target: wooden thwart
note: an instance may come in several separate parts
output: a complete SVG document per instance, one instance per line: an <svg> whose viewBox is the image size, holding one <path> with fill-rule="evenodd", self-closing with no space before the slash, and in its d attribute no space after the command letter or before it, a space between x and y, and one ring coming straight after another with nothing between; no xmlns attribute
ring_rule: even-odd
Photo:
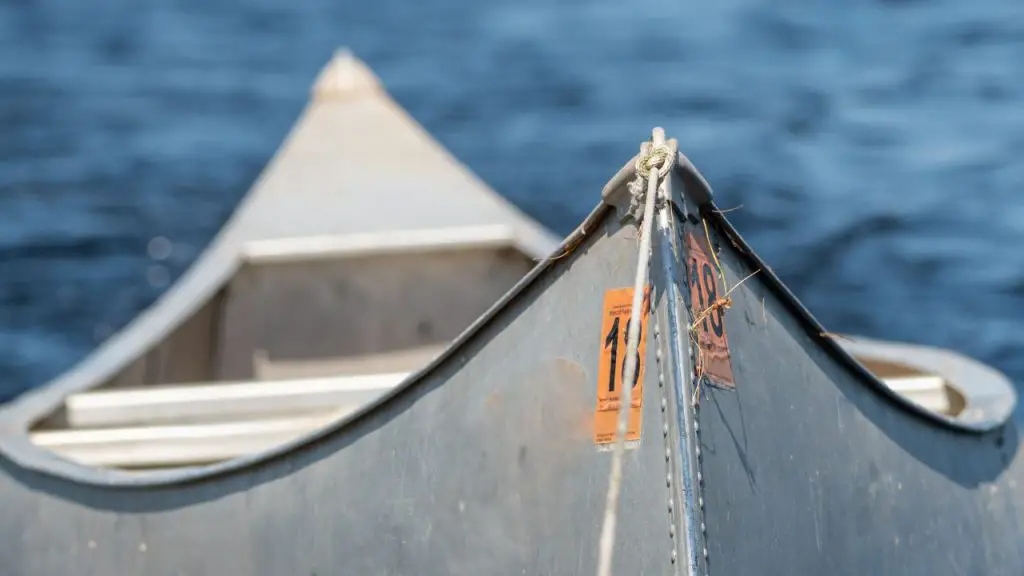
<svg viewBox="0 0 1024 576"><path fill-rule="evenodd" d="M204 422L262 419L336 409L356 408L372 401L405 379L407 372L327 378L282 380L258 382L220 383L205 385L185 385L91 392L70 396L66 402L67 421L72 428L85 428L197 423Z"/></svg>
<svg viewBox="0 0 1024 576"><path fill-rule="evenodd" d="M909 400L929 410L943 414L953 415L954 407L949 395L945 381L940 376L913 376L882 379L883 382L893 390Z"/></svg>
<svg viewBox="0 0 1024 576"><path fill-rule="evenodd" d="M131 468L150 468L206 464L264 451L296 439L354 411L354 406L345 409L293 418L190 425L95 429L39 432L32 434L31 441L38 445L52 450L62 457L88 466Z"/></svg>

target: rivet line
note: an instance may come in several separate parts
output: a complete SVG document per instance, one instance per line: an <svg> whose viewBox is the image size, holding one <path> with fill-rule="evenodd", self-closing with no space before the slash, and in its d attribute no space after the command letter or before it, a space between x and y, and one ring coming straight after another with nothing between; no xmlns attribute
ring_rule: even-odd
<svg viewBox="0 0 1024 576"><path fill-rule="evenodd" d="M654 316L655 356L657 366L658 382L661 393L660 407L663 419L663 438L665 442L666 484L668 491L668 501L667 505L669 524L670 554L670 562L674 565L677 560L677 554L675 538L675 527L673 515L674 506L672 480L671 446L669 438L670 428L667 416L667 408L668 404L664 382L664 374L661 351L660 330L656 315ZM652 316L654 311L652 307Z"/></svg>

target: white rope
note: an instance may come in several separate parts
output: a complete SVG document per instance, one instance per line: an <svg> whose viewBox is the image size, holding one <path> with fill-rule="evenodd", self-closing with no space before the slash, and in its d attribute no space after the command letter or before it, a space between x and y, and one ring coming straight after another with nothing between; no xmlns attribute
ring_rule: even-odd
<svg viewBox="0 0 1024 576"><path fill-rule="evenodd" d="M646 180L643 217L640 223L640 243L630 319L628 327L625 373L621 382L632 383L638 369L637 362L639 342L639 322L644 321L642 307L651 253L652 227L659 179L669 173L675 156L665 142L664 130L655 127L651 144L645 143L640 157L636 163L636 179L629 187L633 195L633 202L639 203L644 180ZM610 576L615 539L618 505L621 488L625 437L628 425L628 416L632 402L633 386L624 386L624 397L620 401L607 498L599 546L598 576Z"/></svg>

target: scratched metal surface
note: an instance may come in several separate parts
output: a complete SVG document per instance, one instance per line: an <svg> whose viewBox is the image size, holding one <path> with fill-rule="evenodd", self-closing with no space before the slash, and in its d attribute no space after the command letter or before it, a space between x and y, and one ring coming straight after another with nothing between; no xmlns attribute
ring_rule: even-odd
<svg viewBox="0 0 1024 576"><path fill-rule="evenodd" d="M953 430L913 414L882 394L827 350L760 274L732 292L733 304L725 319L737 389L708 388L699 408L702 490L711 574L1018 574L1024 567L1024 458L1015 421L994 432L980 435ZM734 282L752 272L754 262L741 254L726 237L714 233L726 275Z"/></svg>
<svg viewBox="0 0 1024 576"><path fill-rule="evenodd" d="M0 501L4 502L4 521L0 523L0 552L5 576L38 576L80 574L438 574L591 574L594 570L611 454L597 451L591 438L604 289L631 286L636 262L635 229L607 220L570 256L546 271L457 352L401 393L343 429L307 447L242 470L172 486L123 488L91 486L58 477L38 475L0 460ZM663 423L658 401L646 401L641 447L627 454L615 573L666 574L672 571ZM655 344L648 345L646 385L656 394ZM655 314L663 317L664 303L656 300Z"/></svg>

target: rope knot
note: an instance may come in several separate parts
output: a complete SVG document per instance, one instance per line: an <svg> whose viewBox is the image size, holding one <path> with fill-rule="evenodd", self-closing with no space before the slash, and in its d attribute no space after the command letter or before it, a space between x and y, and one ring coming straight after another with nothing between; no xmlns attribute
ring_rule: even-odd
<svg viewBox="0 0 1024 576"><path fill-rule="evenodd" d="M652 170L657 170L657 179L664 178L671 170L676 160L674 148L665 142L650 146L649 152L639 155L634 166L635 178L627 186L631 196L630 203L626 213L630 215L638 221L642 214L647 192L647 184Z"/></svg>
<svg viewBox="0 0 1024 576"><path fill-rule="evenodd" d="M635 170L638 177L644 179L648 178L651 170L656 168L658 171L658 177L661 178L665 177L671 169L675 160L672 150L667 144L659 144L652 147L649 153L638 158L635 164Z"/></svg>

